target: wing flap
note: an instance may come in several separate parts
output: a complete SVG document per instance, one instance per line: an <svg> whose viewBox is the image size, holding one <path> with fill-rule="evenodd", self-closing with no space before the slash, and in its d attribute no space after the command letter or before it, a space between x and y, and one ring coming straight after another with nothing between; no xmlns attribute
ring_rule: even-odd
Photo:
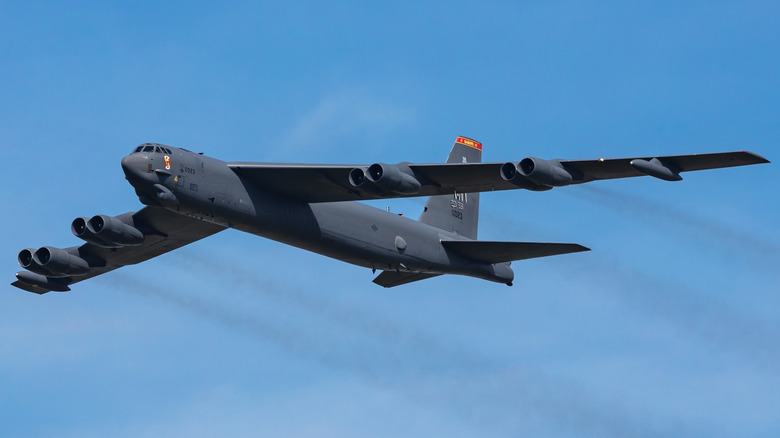
<svg viewBox="0 0 780 438"><path fill-rule="evenodd" d="M591 250L588 248L577 244L561 243L512 242L486 241L466 241L444 240L440 243L447 249L465 258L484 263L499 263L558 255L580 252Z"/></svg>

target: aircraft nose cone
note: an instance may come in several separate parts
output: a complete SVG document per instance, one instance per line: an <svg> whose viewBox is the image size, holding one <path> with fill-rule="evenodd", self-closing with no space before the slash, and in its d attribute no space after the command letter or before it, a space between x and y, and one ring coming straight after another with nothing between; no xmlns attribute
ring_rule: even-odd
<svg viewBox="0 0 780 438"><path fill-rule="evenodd" d="M127 179L133 184L148 179L149 175L149 171L148 166L149 162L147 157L141 153L134 153L124 157L121 161L121 165Z"/></svg>

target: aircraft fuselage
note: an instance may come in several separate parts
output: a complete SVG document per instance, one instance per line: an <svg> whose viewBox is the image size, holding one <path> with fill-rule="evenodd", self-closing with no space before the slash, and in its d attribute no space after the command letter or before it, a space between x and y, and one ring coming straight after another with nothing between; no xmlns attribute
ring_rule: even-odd
<svg viewBox="0 0 780 438"><path fill-rule="evenodd" d="M308 203L274 195L246 182L222 161L181 149L168 147L172 154L139 152L128 155L121 161L126 177L144 204L159 205L177 213L271 239L353 264L374 269L460 274L503 283L511 283L514 275L508 263L486 264L465 259L446 250L441 244L440 240L464 240L461 236L399 215L356 202Z"/></svg>

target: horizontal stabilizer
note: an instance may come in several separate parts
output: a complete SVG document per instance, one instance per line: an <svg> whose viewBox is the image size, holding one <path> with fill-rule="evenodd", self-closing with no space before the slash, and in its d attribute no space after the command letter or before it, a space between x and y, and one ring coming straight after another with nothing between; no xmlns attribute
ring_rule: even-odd
<svg viewBox="0 0 780 438"><path fill-rule="evenodd" d="M447 249L465 258L484 263L498 263L572 253L591 250L578 244L560 243L511 242L485 241L468 241L444 240L440 243Z"/></svg>
<svg viewBox="0 0 780 438"><path fill-rule="evenodd" d="M384 271L374 279L373 282L383 287L388 288L405 284L438 276L442 274L429 273L413 272Z"/></svg>

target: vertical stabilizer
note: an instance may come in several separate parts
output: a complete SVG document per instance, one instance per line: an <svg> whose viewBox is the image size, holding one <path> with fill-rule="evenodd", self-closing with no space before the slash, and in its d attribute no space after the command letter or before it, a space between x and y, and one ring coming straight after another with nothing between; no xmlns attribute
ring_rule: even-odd
<svg viewBox="0 0 780 438"><path fill-rule="evenodd" d="M479 197L479 193L454 193L450 195L430 196L424 210L418 221L444 230L453 232L470 239L477 239ZM464 137L458 137L445 163L476 163L481 162L482 146L480 142Z"/></svg>

